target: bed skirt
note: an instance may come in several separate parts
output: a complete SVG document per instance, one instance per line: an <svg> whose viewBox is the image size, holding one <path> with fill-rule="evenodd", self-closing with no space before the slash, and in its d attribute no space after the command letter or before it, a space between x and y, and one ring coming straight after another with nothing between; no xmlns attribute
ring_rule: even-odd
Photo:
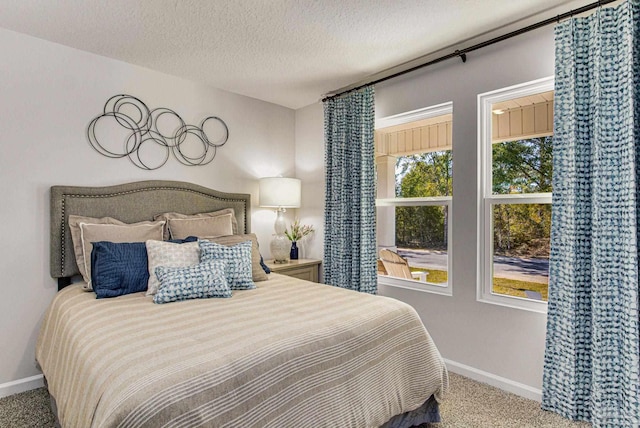
<svg viewBox="0 0 640 428"><path fill-rule="evenodd" d="M441 422L441 418L438 403L434 396L431 396L423 405L416 409L393 417L379 428L407 428L420 425L426 423L436 423Z"/></svg>

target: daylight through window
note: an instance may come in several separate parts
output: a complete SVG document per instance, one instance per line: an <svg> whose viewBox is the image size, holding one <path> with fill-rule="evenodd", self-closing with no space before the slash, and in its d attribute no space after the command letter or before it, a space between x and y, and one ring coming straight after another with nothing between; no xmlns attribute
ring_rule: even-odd
<svg viewBox="0 0 640 428"><path fill-rule="evenodd" d="M545 79L479 96L480 126L481 131L479 165L482 186L479 214L479 275L478 298L483 301L542 311L547 310L551 216L552 178L553 107L553 79Z"/></svg>
<svg viewBox="0 0 640 428"><path fill-rule="evenodd" d="M380 120L376 130L377 202L377 234L379 255L378 266L379 279L383 283L449 294L450 261L452 174L452 107L450 103Z"/></svg>

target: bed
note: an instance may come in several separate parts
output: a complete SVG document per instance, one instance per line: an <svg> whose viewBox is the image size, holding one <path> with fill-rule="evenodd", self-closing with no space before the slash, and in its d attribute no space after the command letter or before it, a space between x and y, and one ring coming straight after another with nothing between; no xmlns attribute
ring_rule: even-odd
<svg viewBox="0 0 640 428"><path fill-rule="evenodd" d="M95 293L83 291L84 282L70 280L79 273L68 224L70 214L97 217L111 216L128 223L149 220L160 213L178 212L190 215L229 208L234 210L239 234L250 232L250 195L224 193L188 183L161 181L147 181L99 188L55 186L51 189L51 276L58 279L60 289L43 319L35 356L42 371L61 427L302 427L404 427L439 421L438 403L448 388L447 370L437 350L415 311L410 306L392 299L354 292L272 273L254 289L234 290L233 297L185 300L166 304L153 304L153 297L141 292L97 300Z"/></svg>

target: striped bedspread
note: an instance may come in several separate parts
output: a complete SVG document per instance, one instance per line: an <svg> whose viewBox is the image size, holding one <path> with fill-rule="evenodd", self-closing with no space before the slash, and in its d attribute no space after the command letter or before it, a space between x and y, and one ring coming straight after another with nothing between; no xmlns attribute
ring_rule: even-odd
<svg viewBox="0 0 640 428"><path fill-rule="evenodd" d="M432 395L439 400L447 387L447 372L439 353L416 313L410 306L392 299L364 294L271 273L270 280L258 283L256 290L236 291L229 299L203 299L159 305L141 293L99 300L75 283L58 293L45 316L37 344L36 357L48 382L49 391L57 402L59 419L63 427L378 427L395 415L415 409Z"/></svg>

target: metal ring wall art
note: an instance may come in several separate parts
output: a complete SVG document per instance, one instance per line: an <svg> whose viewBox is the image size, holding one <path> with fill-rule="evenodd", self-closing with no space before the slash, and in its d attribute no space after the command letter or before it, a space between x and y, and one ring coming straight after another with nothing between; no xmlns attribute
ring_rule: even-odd
<svg viewBox="0 0 640 428"><path fill-rule="evenodd" d="M176 112L167 108L158 108L151 110L139 99L130 95L121 94L110 97L105 104L103 113L93 119L88 126L87 133L90 145L99 153L109 158L121 158L126 157L137 167L147 170L154 170L164 166L172 153L179 162L187 166L207 165L215 158L217 149L227 142L229 135L228 127L222 119L214 116L206 117L198 126L186 124ZM99 122L110 121L110 125L124 130L124 145L117 150L113 148L113 141L99 141L97 128ZM220 130L221 136L212 141L205 131L205 125L212 126L216 125ZM160 156L149 156L149 150L160 150ZM167 127L166 123L173 124Z"/></svg>

